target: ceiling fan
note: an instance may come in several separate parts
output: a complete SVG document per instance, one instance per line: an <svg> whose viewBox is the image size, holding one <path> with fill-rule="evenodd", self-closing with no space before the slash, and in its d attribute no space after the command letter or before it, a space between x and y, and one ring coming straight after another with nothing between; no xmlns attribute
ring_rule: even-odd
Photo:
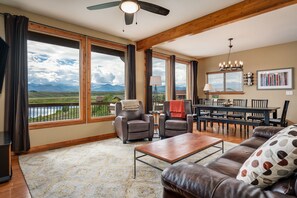
<svg viewBox="0 0 297 198"><path fill-rule="evenodd" d="M95 5L87 7L88 10L97 10L104 9L117 6L124 12L125 16L125 21L126 25L129 25L133 23L134 15L135 13L139 11L139 9L142 9L152 13L161 15L166 16L169 14L170 10L167 9L158 5L142 1L134 0L122 0L120 1L116 1L100 4Z"/></svg>

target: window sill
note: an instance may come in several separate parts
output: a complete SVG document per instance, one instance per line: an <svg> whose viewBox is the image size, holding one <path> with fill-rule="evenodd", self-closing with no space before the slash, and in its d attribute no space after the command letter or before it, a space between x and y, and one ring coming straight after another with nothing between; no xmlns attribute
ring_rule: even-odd
<svg viewBox="0 0 297 198"><path fill-rule="evenodd" d="M93 118L88 118L88 123L102 122L105 121L114 121L116 116L112 115L113 116L105 116Z"/></svg>
<svg viewBox="0 0 297 198"><path fill-rule="evenodd" d="M66 120L63 120L59 121L49 122L45 122L33 123L29 124L29 129L31 130L47 128L51 128L65 126L76 125L80 124L84 124L85 122L85 120L70 120L64 121Z"/></svg>

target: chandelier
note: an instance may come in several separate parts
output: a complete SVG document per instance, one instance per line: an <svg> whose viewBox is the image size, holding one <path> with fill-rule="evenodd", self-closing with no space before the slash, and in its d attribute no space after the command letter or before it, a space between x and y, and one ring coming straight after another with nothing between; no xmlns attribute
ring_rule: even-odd
<svg viewBox="0 0 297 198"><path fill-rule="evenodd" d="M230 38L228 39L229 41L229 52L227 62L219 63L219 67L220 71L229 70L242 70L243 68L243 63L244 62L235 60L234 63L234 65L230 60L230 58L231 50L233 46L231 43L233 39L234 38Z"/></svg>

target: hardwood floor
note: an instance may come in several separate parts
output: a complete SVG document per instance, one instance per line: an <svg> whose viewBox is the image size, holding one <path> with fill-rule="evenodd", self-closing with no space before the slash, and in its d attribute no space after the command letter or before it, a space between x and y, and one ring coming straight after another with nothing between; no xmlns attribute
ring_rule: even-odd
<svg viewBox="0 0 297 198"><path fill-rule="evenodd" d="M7 198L31 198L27 185L23 176L23 174L20 168L18 160L18 156L12 156L12 172L13 170L12 178L10 181L2 184L0 184L0 197Z"/></svg>
<svg viewBox="0 0 297 198"><path fill-rule="evenodd" d="M7 198L31 198L29 191L22 172L20 168L18 160L18 156L12 156L12 169L13 173L12 178L10 181L2 184L0 184L0 197ZM239 127L235 128L232 124L230 127L228 133L225 125L225 129L223 132L222 128L215 124L213 128L207 127L207 131L203 132L200 132L196 130L196 124L194 124L193 129L193 133L202 134L211 136L221 138L225 141L227 141L235 143L239 143L246 139L246 135L243 134L245 133L240 133Z"/></svg>

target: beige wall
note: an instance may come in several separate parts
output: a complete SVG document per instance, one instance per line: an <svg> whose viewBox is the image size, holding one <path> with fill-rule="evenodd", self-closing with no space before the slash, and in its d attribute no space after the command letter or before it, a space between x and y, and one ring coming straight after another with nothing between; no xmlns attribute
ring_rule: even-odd
<svg viewBox="0 0 297 198"><path fill-rule="evenodd" d="M261 48L250 50L245 51L231 54L231 60L242 60L244 63L244 73L253 72L256 77L256 70L270 69L281 68L294 67L294 87L292 96L286 96L286 90L257 90L257 85L249 86L244 86L244 90L245 94L241 95L220 95L219 98L244 98L249 99L248 105L250 105L250 99L255 98L265 98L269 99L269 106L277 106L282 107L285 100L290 100L289 108L287 117L292 123L297 123L297 94L296 90L297 86L297 42L293 42L284 44ZM200 97L205 97L203 91L203 87L206 81L206 77L205 73L212 71L218 71L218 63L226 60L227 55L223 55L199 60L199 77L198 75L199 81L198 92ZM280 117L282 109L277 112Z"/></svg>
<svg viewBox="0 0 297 198"><path fill-rule="evenodd" d="M76 139L110 133L114 132L114 128L111 121L105 121L107 122L90 123L61 127L34 130L30 130L30 134L31 146L36 146L53 143ZM125 44L134 43L128 40L99 32L79 26L34 14L26 12L13 8L6 6L0 4L0 12L3 13L7 12L12 14L23 15L27 16L32 21L63 29L66 30L86 35L102 39L120 43ZM136 70L137 94L137 99L144 101L144 97L145 90L143 89L144 85L144 71L145 73L144 64L144 52L137 52L136 64L137 66ZM4 99L5 93L0 94L0 130L4 128ZM4 39L4 26L3 17L4 16L0 15L0 36Z"/></svg>

